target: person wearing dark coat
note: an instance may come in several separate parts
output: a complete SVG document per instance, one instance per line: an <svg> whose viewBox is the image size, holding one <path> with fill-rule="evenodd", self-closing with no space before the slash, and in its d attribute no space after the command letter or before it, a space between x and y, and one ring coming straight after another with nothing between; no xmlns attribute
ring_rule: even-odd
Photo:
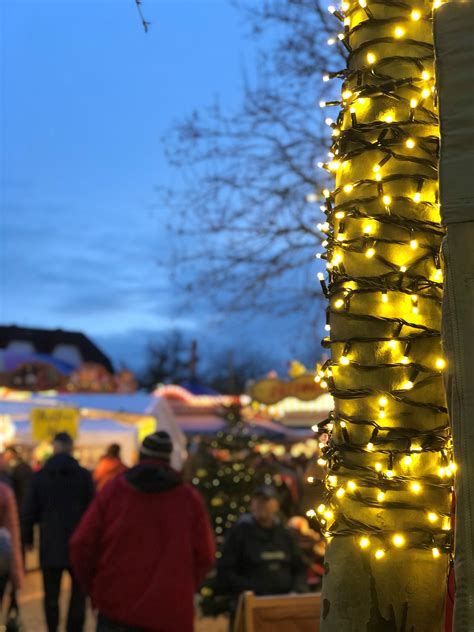
<svg viewBox="0 0 474 632"><path fill-rule="evenodd" d="M231 595L231 615L234 614L240 593L251 590L257 595L273 595L294 592L307 592L306 568L293 535L278 520L279 504L277 492L273 487L265 485L255 490L251 503L251 513L243 515L229 532L225 540L221 556L217 564L217 580L220 591Z"/></svg>
<svg viewBox="0 0 474 632"><path fill-rule="evenodd" d="M21 511L25 502L31 482L33 474L33 471L29 464L21 457L17 449L13 446L10 446L5 449L4 458L7 473L10 479L19 510Z"/></svg>
<svg viewBox="0 0 474 632"><path fill-rule="evenodd" d="M42 469L34 475L22 516L23 539L27 546L33 546L33 530L35 523L40 525L40 564L43 576L44 592L44 606L48 632L57 632L59 621L59 598L61 579L64 571L68 571L71 576L72 584L66 632L81 632L84 626L85 616L85 597L70 570L68 544L71 536L93 497L94 487L90 473L79 465L72 455L73 441L67 433L61 433L55 436L53 445L54 453Z"/></svg>

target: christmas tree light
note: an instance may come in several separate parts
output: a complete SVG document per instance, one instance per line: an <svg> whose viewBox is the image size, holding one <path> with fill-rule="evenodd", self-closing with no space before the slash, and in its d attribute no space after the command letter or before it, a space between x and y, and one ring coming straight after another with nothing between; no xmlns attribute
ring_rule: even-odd
<svg viewBox="0 0 474 632"><path fill-rule="evenodd" d="M331 6L331 13L345 24L341 40L348 53L346 69L325 76L342 78L341 100L324 102L324 107L341 107L333 128L332 161L323 165L335 178L334 190L326 192L325 210L330 230L325 231L328 281L322 280L329 301L327 322L331 334L324 342L331 350L331 359L325 365L324 381L335 399L335 411L321 426L331 434L324 454L329 476L337 476L338 486L328 484L323 512L317 512L322 526L331 539L326 558L327 572L323 585L322 631L402 629L431 632L441 631L447 571L451 551L450 508L454 471L451 441L442 378L446 364L441 355L439 339L442 273L439 251L443 232L439 216L437 163L439 135L433 65L432 2L419 1L415 3L361 0L351 0L340 10Z"/></svg>

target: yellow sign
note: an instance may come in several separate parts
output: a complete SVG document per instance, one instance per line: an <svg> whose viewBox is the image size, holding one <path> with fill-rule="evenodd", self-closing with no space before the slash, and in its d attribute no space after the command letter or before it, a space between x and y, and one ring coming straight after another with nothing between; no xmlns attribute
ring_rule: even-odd
<svg viewBox="0 0 474 632"><path fill-rule="evenodd" d="M79 422L79 411L76 409L60 408L33 408L30 414L33 440L42 441L51 441L57 433L66 432L74 439L78 436Z"/></svg>
<svg viewBox="0 0 474 632"><path fill-rule="evenodd" d="M137 428L138 440L141 445L145 437L156 432L157 428L157 418L149 416L140 420L137 424Z"/></svg>
<svg viewBox="0 0 474 632"><path fill-rule="evenodd" d="M253 400L263 404L270 405L274 404L288 397L293 397L303 401L310 401L315 399L322 393L322 389L315 381L315 376L312 374L304 374L290 381L284 381L276 378L268 378L255 383L251 389L250 395Z"/></svg>

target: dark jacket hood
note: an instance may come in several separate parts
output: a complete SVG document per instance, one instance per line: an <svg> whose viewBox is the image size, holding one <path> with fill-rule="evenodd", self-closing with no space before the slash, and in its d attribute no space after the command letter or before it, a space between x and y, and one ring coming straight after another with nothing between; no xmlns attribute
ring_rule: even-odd
<svg viewBox="0 0 474 632"><path fill-rule="evenodd" d="M147 493L160 493L171 489L182 483L180 474L164 463L155 462L149 462L145 461L134 467L124 474L126 481L131 485L140 491Z"/></svg>
<svg viewBox="0 0 474 632"><path fill-rule="evenodd" d="M43 468L44 471L51 473L59 472L64 473L68 473L72 471L75 471L80 468L80 466L76 459L74 459L70 454L61 453L51 457L45 464Z"/></svg>

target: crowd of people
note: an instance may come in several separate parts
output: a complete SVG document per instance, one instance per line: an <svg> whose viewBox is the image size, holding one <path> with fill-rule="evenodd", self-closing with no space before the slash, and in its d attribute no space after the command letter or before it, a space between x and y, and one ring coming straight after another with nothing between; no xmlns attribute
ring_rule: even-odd
<svg viewBox="0 0 474 632"><path fill-rule="evenodd" d="M138 464L129 469L121 462L119 445L111 445L92 473L81 466L73 455L74 443L67 433L59 433L53 441L53 454L39 471L34 472L13 446L4 453L0 477L0 598L9 581L12 587L12 602L23 584L25 551L35 546L35 534L39 530L39 557L44 589L44 614L48 632L59 630L59 602L61 579L64 573L70 574L71 591L66 626L67 632L81 632L84 627L87 597L97 613L97 632L192 632L194 620L194 597L201 583L216 562L215 538L203 499L198 491L170 466L172 443L168 433L160 431L146 437L141 446ZM306 592L321 566L324 547L321 537L310 528L305 518L293 517L286 526L281 518L281 498L275 486L265 484L257 487L252 494L249 513L243 513L226 535L216 566L218 589L230 596L230 620L232 625L240 593L249 590L259 595Z"/></svg>

